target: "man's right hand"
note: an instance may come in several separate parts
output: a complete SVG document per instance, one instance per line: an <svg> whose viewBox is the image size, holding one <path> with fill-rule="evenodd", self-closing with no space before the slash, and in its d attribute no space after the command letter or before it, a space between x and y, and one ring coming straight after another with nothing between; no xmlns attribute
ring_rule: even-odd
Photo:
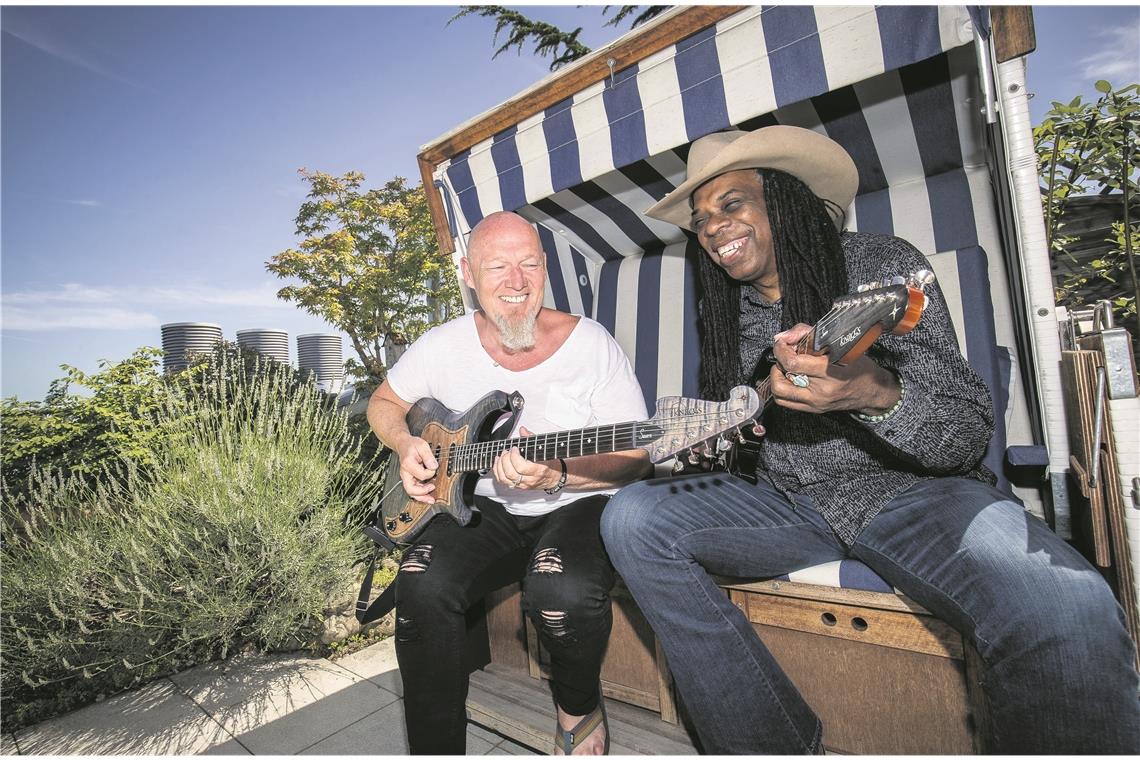
<svg viewBox="0 0 1140 760"><path fill-rule="evenodd" d="M435 489L435 484L430 482L434 477L439 466L427 441L421 438L409 435L397 448L400 466L400 475L405 492L414 500L427 504L433 504L435 500L431 494Z"/></svg>

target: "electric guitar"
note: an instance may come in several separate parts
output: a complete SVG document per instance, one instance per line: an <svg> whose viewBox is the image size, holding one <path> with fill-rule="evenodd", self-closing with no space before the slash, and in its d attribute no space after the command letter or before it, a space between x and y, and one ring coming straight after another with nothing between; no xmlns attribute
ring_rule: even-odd
<svg viewBox="0 0 1140 760"><path fill-rule="evenodd" d="M885 333L900 335L910 332L918 323L928 301L924 290L936 280L934 274L928 270L920 270L905 278L899 275L886 283L874 282L858 287L857 292L836 299L829 310L796 345L795 352L829 356L829 363L843 366L859 358ZM734 441L723 435L712 445L700 444L675 462L674 473L692 470L685 465L695 466L695 470L726 469L754 481L754 466L758 448L754 446L747 462L734 462L735 443L748 444L749 438L741 434ZM772 402L770 364L762 360L754 372L751 381L757 391L761 406L759 417ZM741 433L749 428L740 428Z"/></svg>
<svg viewBox="0 0 1140 760"><path fill-rule="evenodd" d="M726 402L715 402L672 396L658 399L654 416L646 420L512 438L496 437L491 428L505 413L512 416L498 428L505 436L512 428L525 403L521 394L492 391L463 413L455 413L434 399L424 398L414 404L405 416L410 433L427 441L439 466L433 479L435 503L429 505L410 498L402 487L398 457L390 455L380 519L387 537L399 543L410 543L437 514L447 514L461 525L469 524L473 513L470 507L477 475L490 469L497 455L517 445L524 457L534 462L637 449L644 449L656 464L709 439L728 433L751 421L762 409L757 390L748 386L733 387Z"/></svg>

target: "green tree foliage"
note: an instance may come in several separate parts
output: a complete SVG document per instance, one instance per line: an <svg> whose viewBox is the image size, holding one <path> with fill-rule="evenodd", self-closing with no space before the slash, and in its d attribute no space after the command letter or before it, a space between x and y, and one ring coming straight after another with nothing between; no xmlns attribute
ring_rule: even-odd
<svg viewBox="0 0 1140 760"><path fill-rule="evenodd" d="M1071 198L1082 195L1120 193L1122 222L1113 224L1111 238L1112 250L1057 286L1057 302L1074 306L1075 293L1094 279L1112 284L1115 311L1119 319L1135 318L1138 290L1136 268L1140 250L1140 204L1137 191L1140 172L1140 85L1134 84L1115 90L1107 81L1101 80L1094 85L1101 96L1094 102L1084 103L1079 95L1067 104L1054 101L1043 122L1034 129L1047 237L1053 255L1066 255L1076 261L1068 249L1077 238L1066 233L1066 214Z"/></svg>
<svg viewBox="0 0 1140 760"><path fill-rule="evenodd" d="M88 374L68 365L61 365L67 376L53 381L44 401L19 401L15 396L3 399L0 412L4 435L2 451L3 476L13 488L23 483L36 464L74 474L91 475L108 462L127 460L146 465L150 463L152 446L159 432L151 419L153 412L163 404L168 390L157 371L161 350L143 346L122 362L100 361L98 373Z"/></svg>
<svg viewBox="0 0 1140 760"><path fill-rule="evenodd" d="M391 360L432 325L447 319L461 308L458 282L450 257L438 249L426 198L420 186L409 187L405 179L397 176L378 189L363 190L364 174L352 170L339 176L303 169L298 172L311 189L296 218L296 233L304 238L297 248L290 248L272 257L265 267L280 278L300 280L300 284L283 287L277 296L329 322L348 335L359 362L351 359L345 364L350 375L379 383L386 374L382 348Z"/></svg>
<svg viewBox="0 0 1140 760"><path fill-rule="evenodd" d="M496 50L491 58L497 58L500 54L514 48L519 55L528 41L534 45L534 53L541 57L552 57L551 72L590 53L591 49L578 40L582 27L566 32L548 23L532 20L519 12L502 6L488 6L466 5L451 18L448 23L470 15L496 19L493 44L499 45L500 34L505 31L505 40ZM638 14L637 10L642 6L617 6L618 11L606 22L606 26L616 26L630 16L635 15L630 26L634 28L659 15L672 6L649 6ZM608 14L612 6L607 5L602 8L603 14Z"/></svg>
<svg viewBox="0 0 1140 760"><path fill-rule="evenodd" d="M29 474L36 469L56 471L90 480L107 467L128 462L145 469L154 463L153 449L166 432L156 421L156 412L165 408L169 419L171 399L200 388L213 374L213 367L226 365L236 381L268 370L262 367L266 360L254 351L223 341L212 352L193 356L187 370L167 376L158 372L162 350L143 346L122 362L99 361L99 371L89 374L69 365L61 365L67 376L53 381L43 401L21 401L13 396L0 401L0 420L3 426L4 444L0 451L0 471L8 489L18 491L26 488ZM312 385L287 365L274 364L273 369L287 376L290 389Z"/></svg>

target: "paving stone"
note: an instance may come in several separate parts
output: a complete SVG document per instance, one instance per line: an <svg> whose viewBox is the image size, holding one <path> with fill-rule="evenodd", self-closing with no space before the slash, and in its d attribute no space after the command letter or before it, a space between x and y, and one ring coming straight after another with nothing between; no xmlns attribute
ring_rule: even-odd
<svg viewBox="0 0 1140 760"><path fill-rule="evenodd" d="M409 754L404 721L403 702L397 700L383 708L353 723L327 738L302 750L299 754L306 755L405 755Z"/></svg>
<svg viewBox="0 0 1140 760"><path fill-rule="evenodd" d="M243 755L248 756L252 754L236 739L232 739L198 754L203 755L221 755L230 756Z"/></svg>
<svg viewBox="0 0 1140 760"><path fill-rule="evenodd" d="M492 746L488 749L478 754L539 754L533 750L487 728L468 721L468 754L475 754L471 737L476 738L481 743L477 746L482 747L482 743L489 742Z"/></svg>
<svg viewBox="0 0 1140 760"><path fill-rule="evenodd" d="M370 681L399 697L403 697L404 692L402 680L399 670L392 670L369 678Z"/></svg>
<svg viewBox="0 0 1140 760"><path fill-rule="evenodd" d="M294 695L300 701L310 689L306 687L307 682L315 678L321 679L320 672L342 682L341 689L359 679L319 657L310 655L276 654L261 656L236 657L226 661L209 663L171 676L170 680L205 710L211 713L217 709L245 703L253 699L263 698L267 694Z"/></svg>
<svg viewBox="0 0 1140 760"><path fill-rule="evenodd" d="M196 754L234 738L169 681L164 679L136 690L122 694L17 732L15 736L21 754L75 755L82 754L179 755Z"/></svg>
<svg viewBox="0 0 1140 760"><path fill-rule="evenodd" d="M18 751L14 736L6 733L1 735L0 736L0 755L7 756L17 755Z"/></svg>
<svg viewBox="0 0 1140 760"><path fill-rule="evenodd" d="M509 739L503 739L500 743L486 754L493 755L536 755L541 754L526 746Z"/></svg>
<svg viewBox="0 0 1140 760"><path fill-rule="evenodd" d="M506 737L468 720L467 729L468 736L473 736L491 744L496 745Z"/></svg>
<svg viewBox="0 0 1140 760"><path fill-rule="evenodd" d="M330 736L366 716L398 700L395 695L366 680L357 681L344 688L330 689L327 676L323 682L308 683L310 690L300 693L293 691L288 694L268 694L261 698L254 698L245 703L220 709L214 717L253 754L294 754Z"/></svg>
<svg viewBox="0 0 1140 760"><path fill-rule="evenodd" d="M403 688L395 652L395 638L389 638L332 662L337 665L361 677L366 678L399 696L403 696Z"/></svg>
<svg viewBox="0 0 1140 760"><path fill-rule="evenodd" d="M466 739L466 755L482 755L489 754L502 738L497 735L469 722L467 726Z"/></svg>

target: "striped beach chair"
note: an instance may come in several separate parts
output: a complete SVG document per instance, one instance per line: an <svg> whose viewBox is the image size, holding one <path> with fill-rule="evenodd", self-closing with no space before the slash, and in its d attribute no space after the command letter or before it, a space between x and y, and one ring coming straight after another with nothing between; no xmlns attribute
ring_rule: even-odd
<svg viewBox="0 0 1140 760"><path fill-rule="evenodd" d="M1063 483L1069 460L1063 424L1047 424L1061 404L1055 380L1035 370L1058 357L1050 275L1040 227L1036 172L1028 129L1023 55L1015 35L993 37L988 11L955 6L778 6L722 8L708 6L676 9L422 148L420 162L442 243L462 256L470 229L491 211L514 210L535 224L548 260L547 306L594 318L612 332L630 358L650 409L659 395L698 396L695 264L701 252L691 235L642 213L682 181L689 144L714 130L788 124L820 131L846 147L859 169L859 191L847 215L849 229L891 234L907 239L929 258L954 317L960 349L991 389L997 426L984 462L1032 511L1067 532L1067 497ZM731 594L775 594L785 601L811 584L822 589L799 596L825 605L828 589L849 593L837 603L881 598L880 613L905 617L923 614L865 566L853 560L798 571L787 578L725 588ZM978 747L969 705L947 709L945 722L963 724L958 734L926 728L927 744L873 740L853 722L825 739L831 748L867 752L969 751ZM953 649L959 680L969 680L969 652L933 619L918 618L912 633L937 631L930 646ZM824 634L838 640L842 614L814 609ZM1026 487L1013 475L1017 464L1035 466L1038 481ZM809 700L829 701L821 689L803 688ZM794 615L783 601L765 614ZM1052 492L1042 491L1043 475L1052 475ZM830 717L829 732L847 719Z"/></svg>

